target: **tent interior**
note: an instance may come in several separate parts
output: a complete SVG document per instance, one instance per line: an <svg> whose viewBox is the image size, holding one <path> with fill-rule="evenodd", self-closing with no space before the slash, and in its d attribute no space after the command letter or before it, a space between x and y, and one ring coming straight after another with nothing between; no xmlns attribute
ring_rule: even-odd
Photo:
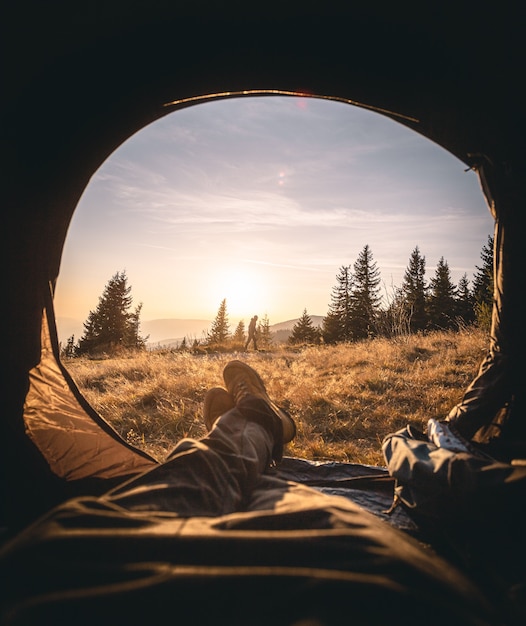
<svg viewBox="0 0 526 626"><path fill-rule="evenodd" d="M520 17L507 8L473 9L465 2L435 8L433 14L390 5L348 3L344 10L330 2L321 9L312 3L266 4L259 14L245 13L237 3L194 2L193 8L155 0L145 3L79 3L75 10L66 2L42 3L31 1L2 5L3 94L2 107L4 242L8 266L4 324L7 350L1 430L2 552L1 624L118 622L135 624L162 617L170 610L200 623L259 624L333 624L352 617L355 623L376 624L402 614L406 623L519 624L526 618L525 523L522 501L526 492L526 426L523 381L525 342L523 315L524 255L522 250L524 157L522 141L524 41ZM220 521L140 519L98 505L97 497L129 478L156 467L157 461L127 443L89 406L60 361L52 300L69 223L81 196L95 171L121 143L147 124L198 101L246 93L300 93L336 99L370 108L427 137L476 171L495 224L493 317L487 353L462 400L448 416L458 432L485 455L436 454L428 442L405 430L390 441L386 468L285 458L279 470L281 477L345 496L358 505L348 526L337 531L305 530L297 515L268 517L251 526L243 517ZM388 515L393 499L401 503Z"/></svg>

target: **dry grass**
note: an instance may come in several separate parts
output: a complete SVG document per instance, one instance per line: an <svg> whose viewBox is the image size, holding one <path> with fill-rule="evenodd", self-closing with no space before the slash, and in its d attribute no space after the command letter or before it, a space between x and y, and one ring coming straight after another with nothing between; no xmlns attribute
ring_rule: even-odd
<svg viewBox="0 0 526 626"><path fill-rule="evenodd" d="M199 437L206 434L201 419L202 401L208 388L222 384L222 367L233 358L243 359L260 373L272 398L290 411L297 423L298 435L288 446L286 454L312 459L332 459L383 466L381 443L384 436L410 423L424 428L429 417L442 418L462 396L465 388L474 376L487 348L487 334L475 329L467 329L459 333L439 332L423 336L408 336L393 340L377 339L354 344L296 349L283 347L270 351L206 355L172 352L149 352L127 357L102 360L74 359L65 364L90 404L129 442L161 460L179 439L186 436Z"/></svg>

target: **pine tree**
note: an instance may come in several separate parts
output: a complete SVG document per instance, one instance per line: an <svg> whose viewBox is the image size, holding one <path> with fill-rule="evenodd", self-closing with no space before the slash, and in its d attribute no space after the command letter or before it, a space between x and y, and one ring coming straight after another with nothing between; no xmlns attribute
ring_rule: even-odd
<svg viewBox="0 0 526 626"><path fill-rule="evenodd" d="M460 323L465 324L470 324L474 321L475 317L473 298L469 285L469 281L465 273L458 282L457 289L456 314Z"/></svg>
<svg viewBox="0 0 526 626"><path fill-rule="evenodd" d="M145 349L147 337L141 338L139 334L140 330L140 315L143 304L139 303L133 312L129 313L129 323L126 328L125 343L130 346L139 349Z"/></svg>
<svg viewBox="0 0 526 626"><path fill-rule="evenodd" d="M244 320L240 320L237 326L233 335L232 339L234 343L243 346L246 340L246 337Z"/></svg>
<svg viewBox="0 0 526 626"><path fill-rule="evenodd" d="M270 323L267 313L263 317L258 323L257 333L258 339L258 343L262 348L267 349L271 347L272 341L272 335L270 329Z"/></svg>
<svg viewBox="0 0 526 626"><path fill-rule="evenodd" d="M446 261L441 257L438 263L434 276L430 282L429 306L430 322L433 328L446 329L452 328L457 324L456 315L456 305L457 291L451 280L450 270Z"/></svg>
<svg viewBox="0 0 526 626"><path fill-rule="evenodd" d="M326 343L334 343L352 340L352 302L353 276L349 266L341 266L336 277L337 284L333 289L331 295L331 301L327 315L323 320L322 325L322 334L323 338Z"/></svg>
<svg viewBox="0 0 526 626"><path fill-rule="evenodd" d="M178 350L182 352L184 352L188 351L188 344L186 336L182 338L182 340L178 347Z"/></svg>
<svg viewBox="0 0 526 626"><path fill-rule="evenodd" d="M289 343L293 344L308 343L318 343L320 336L319 329L314 326L311 318L306 309L305 308L302 315L293 327L289 339Z"/></svg>
<svg viewBox="0 0 526 626"><path fill-rule="evenodd" d="M493 302L494 276L493 259L494 236L488 236L487 244L483 247L481 253L482 267L476 266L477 272L474 274L472 290L474 311L476 321L481 326L489 329L491 322L491 318Z"/></svg>
<svg viewBox="0 0 526 626"><path fill-rule="evenodd" d="M420 331L426 328L428 324L428 316L426 308L426 293L427 289L425 279L425 258L420 253L417 245L412 252L405 272L401 289L404 305L409 323L410 331Z"/></svg>
<svg viewBox="0 0 526 626"><path fill-rule="evenodd" d="M344 340L342 339L343 335L340 315L336 312L330 310L323 319L322 324L321 335L325 343L330 344L334 344Z"/></svg>
<svg viewBox="0 0 526 626"><path fill-rule="evenodd" d="M377 317L379 313L381 300L380 293L380 283L381 279L379 270L368 245L365 245L358 257L353 267L354 273L354 286L352 294L352 333L354 339L361 339L378 334L376 330Z"/></svg>
<svg viewBox="0 0 526 626"><path fill-rule="evenodd" d="M207 344L210 346L224 346L227 342L229 338L229 326L226 299L223 299L218 310L215 320L213 321L211 329L207 335Z"/></svg>
<svg viewBox="0 0 526 626"><path fill-rule="evenodd" d="M483 246L481 253L482 267L475 266L477 271L473 277L473 282L472 291L475 302L480 303L484 302L491 305L493 300L493 276L494 272L493 267L493 255L494 237L488 236L487 244Z"/></svg>
<svg viewBox="0 0 526 626"><path fill-rule="evenodd" d="M131 290L125 271L115 273L106 285L96 309L90 312L84 326L84 333L79 342L75 353L79 355L97 352L113 352L119 349L144 349L147 338L140 337L139 333L141 304L138 305L134 311L129 311L132 304Z"/></svg>

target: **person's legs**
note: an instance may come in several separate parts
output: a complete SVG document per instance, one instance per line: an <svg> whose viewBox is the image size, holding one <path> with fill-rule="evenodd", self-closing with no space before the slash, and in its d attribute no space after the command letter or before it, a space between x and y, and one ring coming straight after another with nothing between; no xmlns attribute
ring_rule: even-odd
<svg viewBox="0 0 526 626"><path fill-rule="evenodd" d="M295 433L295 425L290 417L270 401L260 378L252 368L238 361L227 364L224 375L229 392L216 388L208 392L204 405L205 421L210 431L202 440L184 439L175 448L165 463L126 483L109 492L105 497L118 505L131 510L174 512L183 517L224 515L244 508L246 500L257 481L273 459L280 459L284 441L290 441Z"/></svg>
<svg viewBox="0 0 526 626"><path fill-rule="evenodd" d="M269 423L271 419L266 412L258 407L246 407L245 413L238 408L233 408L219 418L214 427L205 438L199 440L185 439L178 443L166 462L110 492L107 497L120 506L133 510L153 510L174 512L184 517L197 516L217 516L233 512L242 508L245 496L259 476L269 464L274 443L271 427L265 425L265 420ZM252 419L255 413L260 420ZM245 417L247 410L249 408L249 417Z"/></svg>

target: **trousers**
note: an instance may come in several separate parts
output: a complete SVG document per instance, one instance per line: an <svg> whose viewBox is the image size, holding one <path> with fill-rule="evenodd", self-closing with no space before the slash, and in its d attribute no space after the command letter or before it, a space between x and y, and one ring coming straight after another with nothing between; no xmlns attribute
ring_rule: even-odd
<svg viewBox="0 0 526 626"><path fill-rule="evenodd" d="M163 511L175 513L182 517L214 517L270 505L262 496L270 487L281 492L289 488L289 483L264 474L272 463L272 450L274 445L273 424L275 417L265 401L253 396L243 398L238 406L220 416L207 436L199 440L186 438L179 442L163 464L136 477L107 493L105 498L128 510Z"/></svg>
<svg viewBox="0 0 526 626"><path fill-rule="evenodd" d="M122 484L105 494L102 499L124 509L137 512L175 514L180 518L219 517L235 513L254 512L254 523L262 523L261 512L267 512L271 517L293 516L296 524L310 528L330 528L342 526L337 511L344 515L357 507L346 498L338 495L329 495L306 485L278 477L272 472L273 424L274 417L266 402L250 395L235 407L218 418L210 432L202 439L182 439L162 464Z"/></svg>

